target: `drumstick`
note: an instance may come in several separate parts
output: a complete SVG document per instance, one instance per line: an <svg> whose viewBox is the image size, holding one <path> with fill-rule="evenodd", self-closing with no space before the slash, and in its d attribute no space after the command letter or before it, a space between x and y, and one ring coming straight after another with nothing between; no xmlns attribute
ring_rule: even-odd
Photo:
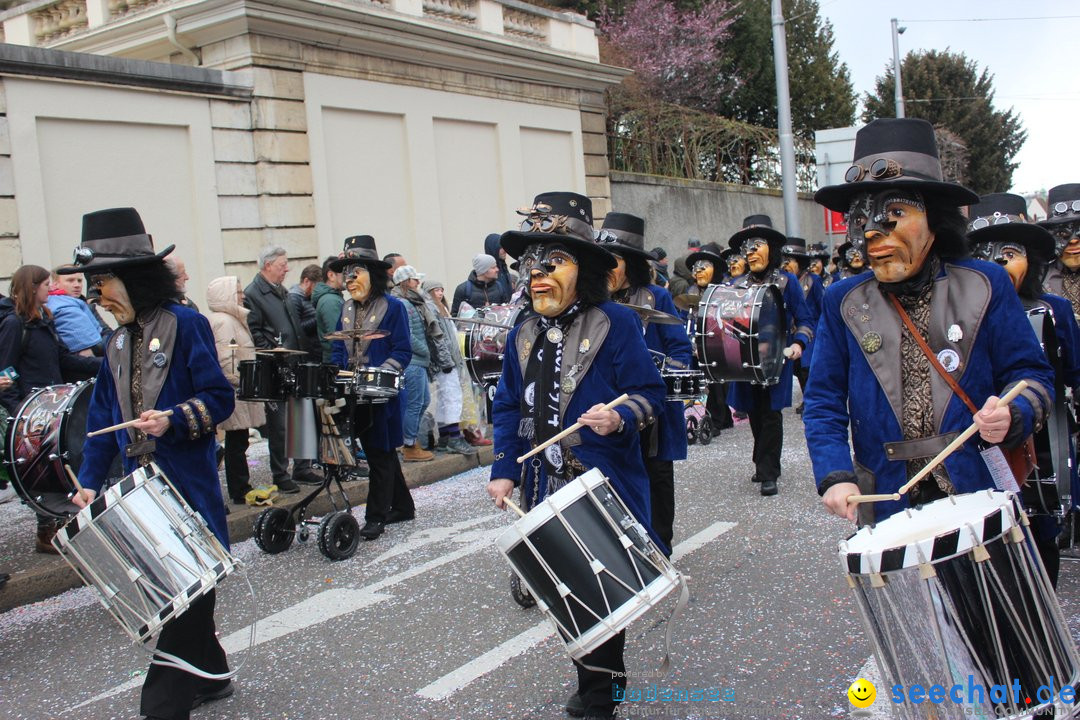
<svg viewBox="0 0 1080 720"><path fill-rule="evenodd" d="M872 502L880 500L898 500L900 495L905 494L918 482L927 475L978 431L978 425L973 423L950 443L910 480L893 495L877 496L852 495L847 498L848 504L854 504L862 502ZM1021 380L1004 396L998 399L996 407L1004 407L1029 386L1025 381Z"/></svg>
<svg viewBox="0 0 1080 720"><path fill-rule="evenodd" d="M520 463L545 449L551 445L585 426L582 423L576 422L574 424L522 456L517 458L516 462ZM625 393L603 407L602 410L610 410L625 402L629 399L629 395Z"/></svg>
<svg viewBox="0 0 1080 720"><path fill-rule="evenodd" d="M507 496L503 498L504 503L521 517L523 517L527 514Z"/></svg>
<svg viewBox="0 0 1080 720"><path fill-rule="evenodd" d="M131 427L142 420L142 418L138 418L133 420L107 427L87 433L87 437L93 437L125 428ZM174 413L172 409L160 412L145 418L148 420L155 420L170 416Z"/></svg>
<svg viewBox="0 0 1080 720"><path fill-rule="evenodd" d="M76 488L79 495L83 502L89 504L89 499L86 494L86 492L79 482L76 475L68 464L65 462L64 467L69 477Z"/></svg>

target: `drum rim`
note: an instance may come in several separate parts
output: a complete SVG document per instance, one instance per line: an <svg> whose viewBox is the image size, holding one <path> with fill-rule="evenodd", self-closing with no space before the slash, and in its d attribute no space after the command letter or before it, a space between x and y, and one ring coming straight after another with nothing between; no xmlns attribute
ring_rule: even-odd
<svg viewBox="0 0 1080 720"><path fill-rule="evenodd" d="M522 542L522 535L527 535L556 516L551 505L556 505L561 509L567 507L605 482L605 475L597 468L593 468L576 477L561 488L547 496L524 516L519 518L503 533L496 540L497 547L506 552Z"/></svg>
<svg viewBox="0 0 1080 720"><path fill-rule="evenodd" d="M925 562L939 562L968 553L977 544L987 544L1007 535L1015 527L1022 527L1016 495L1010 492L984 490L948 497L910 509L912 513L922 513L931 507L936 515L947 504L956 509L955 501L975 508L983 507L988 511L977 517L956 520L951 526L934 526L924 529L927 533L934 529L935 534L921 536L902 544L890 540L889 532L909 518L903 513L897 513L873 527L867 525L839 543L839 556L846 565L850 574L860 575L916 568L921 563L917 549L921 550ZM874 547L860 547L859 543L873 538L873 530L877 530L884 538ZM994 522L996 517L1000 519L1000 528L993 528L993 532L986 533L986 521ZM976 544L967 528L968 524L972 526L980 542ZM886 523L890 523L883 533L880 529Z"/></svg>

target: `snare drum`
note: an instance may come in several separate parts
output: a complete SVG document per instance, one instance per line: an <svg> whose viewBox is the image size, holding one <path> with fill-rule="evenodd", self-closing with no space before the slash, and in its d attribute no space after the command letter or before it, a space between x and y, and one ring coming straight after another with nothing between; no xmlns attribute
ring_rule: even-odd
<svg viewBox="0 0 1080 720"><path fill-rule="evenodd" d="M479 310L476 317L494 325L470 324L464 328L465 363L472 380L479 385L490 385L497 382L502 370L502 364L509 332L513 327L523 306L506 304L488 306Z"/></svg>
<svg viewBox="0 0 1080 720"><path fill-rule="evenodd" d="M1029 718L1035 711L1054 704L1038 697L1039 687L1046 684L1057 697L1062 687L1080 682L1080 662L1068 628L1039 557L1025 517L1014 494L986 491L950 497L892 516L873 527L864 527L839 546L840 559L852 588L887 687L944 686L982 684L984 702L970 702L965 688L963 706L953 704L954 712L943 711L941 717L979 716L1001 718ZM1011 690L999 708L987 696L992 685L1012 686L1015 680L1020 684L1019 698ZM906 703L891 705L902 720L928 717L923 706ZM1075 706L1058 706L1057 717L1073 717Z"/></svg>
<svg viewBox="0 0 1080 720"><path fill-rule="evenodd" d="M562 637L571 656L578 660L615 636L679 585L680 575L651 540L645 528L632 516L600 471L593 468L548 497L498 538L495 543Z"/></svg>
<svg viewBox="0 0 1080 720"><path fill-rule="evenodd" d="M783 351L786 345L787 325L782 296L776 285L766 284L745 288L723 285L710 285L704 290L697 314L697 329L694 340L698 361L711 382L746 381L756 384L770 385L779 382L784 360Z"/></svg>
<svg viewBox="0 0 1080 720"><path fill-rule="evenodd" d="M662 368L661 376L667 388L666 399L670 401L689 400L699 399L707 390L705 375L702 371L693 369L684 369Z"/></svg>
<svg viewBox="0 0 1080 720"><path fill-rule="evenodd" d="M267 401L281 401L286 399L288 395L288 385L283 373L284 365L275 359L264 357L257 357L251 360L243 360L238 363L239 385L237 397L242 400Z"/></svg>
<svg viewBox="0 0 1080 720"><path fill-rule="evenodd" d="M76 474L81 464L82 452L87 430L87 415L94 381L85 382L50 386L33 391L10 420L5 441L4 461L10 470L13 483L20 496L37 512L56 517L65 517L79 511L69 500L75 489L64 467L67 463Z"/></svg>
<svg viewBox="0 0 1080 720"><path fill-rule="evenodd" d="M353 385L354 391L360 398L365 398L370 402L386 402L400 393L402 377L400 373L386 368L366 367L354 368Z"/></svg>
<svg viewBox="0 0 1080 720"><path fill-rule="evenodd" d="M137 470L106 490L56 533L53 544L85 583L95 588L102 603L134 642L146 642L170 620L186 611L190 604L211 590L237 567L237 563L212 533L203 519L185 501L156 465L152 464Z"/></svg>

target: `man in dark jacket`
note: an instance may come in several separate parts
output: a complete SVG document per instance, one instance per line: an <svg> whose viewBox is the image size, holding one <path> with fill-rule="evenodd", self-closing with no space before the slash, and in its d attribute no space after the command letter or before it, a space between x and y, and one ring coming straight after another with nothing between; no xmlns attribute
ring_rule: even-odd
<svg viewBox="0 0 1080 720"><path fill-rule="evenodd" d="M300 350L301 324L292 305L286 300L287 292L282 284L289 270L286 250L279 246L269 246L261 251L258 258L259 272L244 291L245 298L244 305L249 309L248 324L257 350L268 350L279 347L294 350ZM279 492L290 494L300 492L295 481L320 485L323 479L311 469L311 460L295 460L291 479L288 473L288 459L286 455L286 425L288 412L286 403L268 402L266 408L268 439L272 475Z"/></svg>
<svg viewBox="0 0 1080 720"><path fill-rule="evenodd" d="M322 280L322 267L312 264L307 266L302 270L299 282L290 288L287 298L300 320L300 348L308 352L311 360L318 361L321 357L321 349L317 332L316 310L312 299L314 287Z"/></svg>
<svg viewBox="0 0 1080 720"><path fill-rule="evenodd" d="M506 251L500 246L500 239L501 235L498 233L491 233L485 238L484 253L494 258L498 269L498 274L497 278L500 285L504 288L507 298L513 294L515 287L515 275L512 274L506 263Z"/></svg>
<svg viewBox="0 0 1080 720"><path fill-rule="evenodd" d="M456 288L451 310L452 315L458 315L460 307L463 302L467 303L474 308L478 308L496 304L504 304L509 302L511 293L500 283L498 266L495 257L485 254L479 254L472 259L473 269L466 281L462 283Z"/></svg>

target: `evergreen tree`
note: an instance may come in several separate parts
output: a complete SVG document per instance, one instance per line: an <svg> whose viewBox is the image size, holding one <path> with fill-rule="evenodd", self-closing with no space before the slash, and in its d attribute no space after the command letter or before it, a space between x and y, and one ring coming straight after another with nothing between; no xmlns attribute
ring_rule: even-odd
<svg viewBox="0 0 1080 720"><path fill-rule="evenodd" d="M901 65L906 116L924 119L957 135L966 147L967 163L963 176L971 189L981 194L1009 191L1012 183L1012 174L1018 164L1013 161L1028 136L1013 109L1004 112L993 109L993 77L986 68L980 72L977 64L962 54L932 50L920 52L908 52ZM894 95L895 83L890 62L884 76L877 77L874 93L866 95L863 121L895 115Z"/></svg>

